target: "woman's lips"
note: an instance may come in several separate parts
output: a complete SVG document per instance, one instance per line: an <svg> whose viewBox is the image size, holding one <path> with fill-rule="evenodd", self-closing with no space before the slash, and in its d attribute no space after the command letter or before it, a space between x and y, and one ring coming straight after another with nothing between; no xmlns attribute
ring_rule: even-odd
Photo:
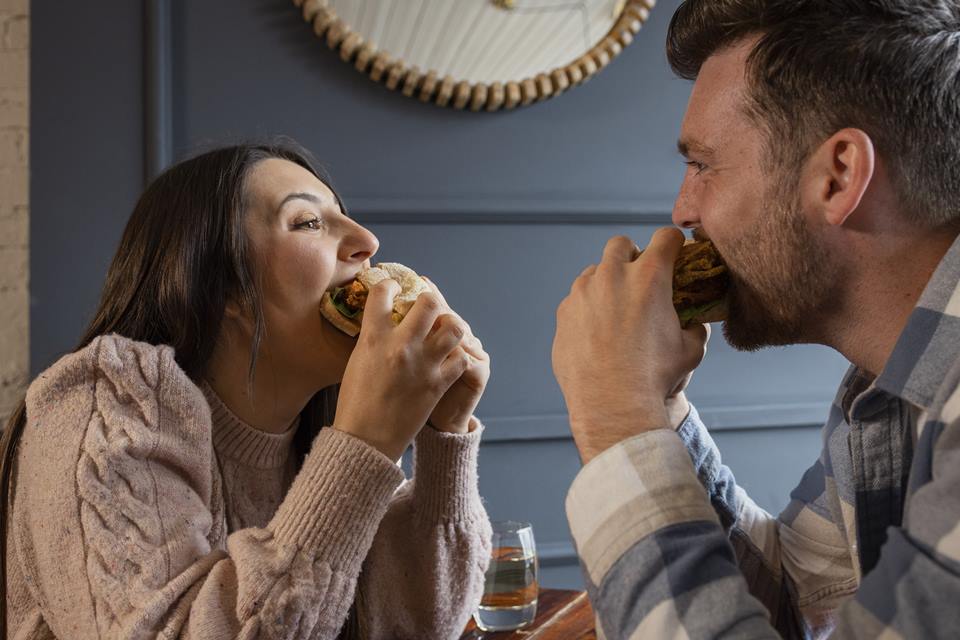
<svg viewBox="0 0 960 640"><path fill-rule="evenodd" d="M347 278L341 281L337 282L333 282L328 289L329 290L336 288L341 288L346 287L355 280L360 271Z"/></svg>

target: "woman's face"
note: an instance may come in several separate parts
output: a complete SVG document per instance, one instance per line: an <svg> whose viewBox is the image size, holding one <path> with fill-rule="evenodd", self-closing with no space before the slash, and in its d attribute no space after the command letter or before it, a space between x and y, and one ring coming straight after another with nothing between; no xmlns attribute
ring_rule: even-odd
<svg viewBox="0 0 960 640"><path fill-rule="evenodd" d="M312 173L293 162L272 158L258 162L251 170L246 183L248 205L245 226L252 250L255 274L260 280L265 332L258 357L257 374L275 376L281 381L295 379L300 383L315 383L317 389L340 381L355 341L323 320L319 311L322 294L332 286L349 283L380 246L376 237L342 212L332 191Z"/></svg>

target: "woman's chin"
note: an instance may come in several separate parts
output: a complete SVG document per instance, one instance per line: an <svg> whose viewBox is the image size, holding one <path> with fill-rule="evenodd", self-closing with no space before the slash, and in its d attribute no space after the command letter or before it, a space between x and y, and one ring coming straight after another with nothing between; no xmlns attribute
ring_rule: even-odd
<svg viewBox="0 0 960 640"><path fill-rule="evenodd" d="M342 356L345 363L356 346L358 338L352 337L340 330L324 319L321 319L321 336L324 343L330 347L330 355L334 357Z"/></svg>

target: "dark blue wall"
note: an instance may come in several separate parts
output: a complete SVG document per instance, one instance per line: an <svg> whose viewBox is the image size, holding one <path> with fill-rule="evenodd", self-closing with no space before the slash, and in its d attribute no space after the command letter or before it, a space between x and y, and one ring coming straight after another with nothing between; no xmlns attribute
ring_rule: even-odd
<svg viewBox="0 0 960 640"><path fill-rule="evenodd" d="M479 413L488 426L481 460L481 488L492 517L533 520L540 543L546 584L577 585L580 581L563 514L563 496L579 465L566 425L562 398L549 370L554 311L580 269L597 260L607 237L624 232L643 244L657 226L666 224L683 167L673 148L690 85L671 76L663 55L664 30L678 0L662 0L636 42L594 80L557 99L512 112L473 114L435 108L394 94L364 78L320 44L288 0L181 1L177 2L115 0L101 3L33 2L32 100L31 341L32 371L38 372L71 347L93 309L103 275L157 145L144 143L155 129L144 124L148 114L168 110L172 126L166 143L176 157L195 149L253 135L284 133L297 138L323 159L352 212L381 237L381 258L407 262L440 284L492 353L494 374ZM730 351L718 334L690 392L740 480L762 506L775 511L818 450L817 428L843 370L843 359L821 348L799 347L745 355ZM166 11L171 21L160 42L170 61L169 93L154 90L156 78L145 72L147 17ZM520 281L527 292L524 305L504 305L506 287Z"/></svg>

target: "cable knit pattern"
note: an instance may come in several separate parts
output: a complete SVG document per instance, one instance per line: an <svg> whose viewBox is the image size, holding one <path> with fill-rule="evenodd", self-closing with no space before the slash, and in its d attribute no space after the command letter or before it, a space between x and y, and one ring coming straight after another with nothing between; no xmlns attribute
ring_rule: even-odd
<svg viewBox="0 0 960 640"><path fill-rule="evenodd" d="M105 335L42 373L28 391L28 420L15 465L12 526L8 536L9 638L335 638L347 615L363 567L364 616L372 638L455 638L478 602L489 551L489 524L477 493L476 460L480 434L452 435L423 430L416 443L414 480L404 483L402 471L376 450L340 431L323 429L298 473L294 473L290 448L293 432L269 435L239 421L205 384L201 390L177 367L172 350Z"/></svg>
<svg viewBox="0 0 960 640"><path fill-rule="evenodd" d="M207 506L210 501L210 467L212 455L209 434L209 413L198 390L172 365L173 350L147 350L125 349L115 340L99 340L95 350L95 408L88 423L76 473L81 520L87 543L87 570L92 584L97 618L110 624L99 632L106 635L113 624L136 615L136 611L154 607L162 589L169 583L173 567L188 567L209 554L212 548L207 538L212 522ZM176 460L180 448L187 448L195 454L180 460L180 467L171 469L159 461ZM177 426L175 438L170 438L155 427L162 422ZM177 595L192 584L181 579ZM172 496L166 487L178 488Z"/></svg>

